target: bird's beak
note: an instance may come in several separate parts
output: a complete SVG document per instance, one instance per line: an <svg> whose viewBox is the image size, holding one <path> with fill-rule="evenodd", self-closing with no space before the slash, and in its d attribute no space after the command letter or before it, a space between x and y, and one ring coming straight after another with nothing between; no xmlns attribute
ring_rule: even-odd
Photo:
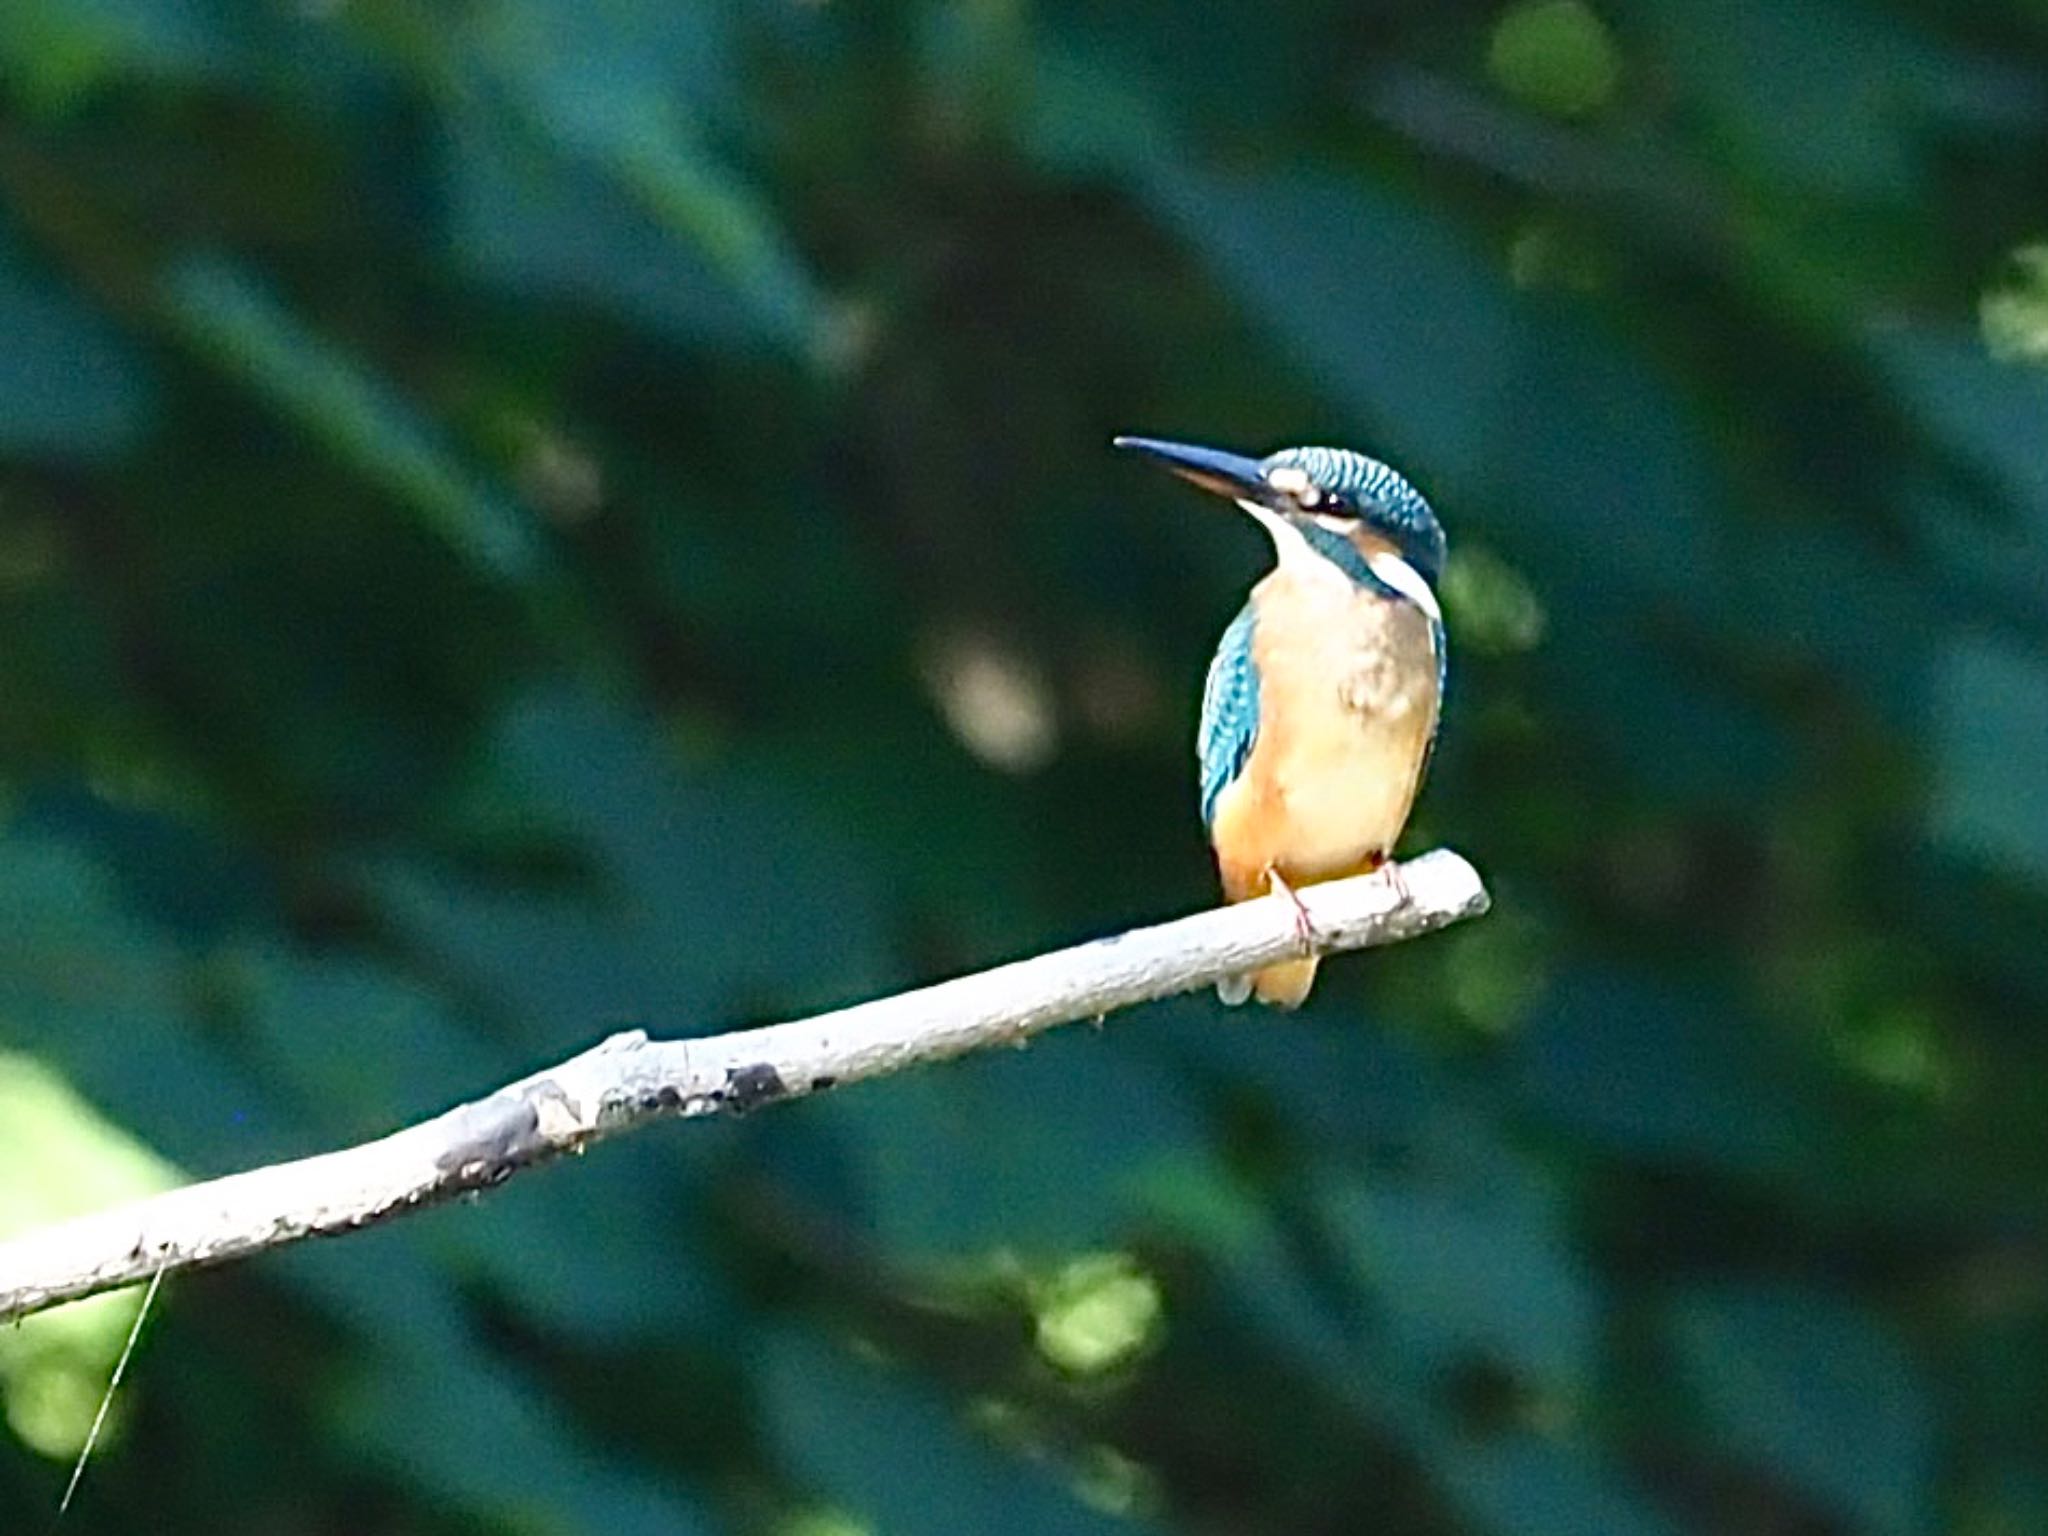
<svg viewBox="0 0 2048 1536"><path fill-rule="evenodd" d="M1270 505L1274 494L1257 460L1219 450L1134 436L1119 436L1112 441L1116 448L1137 452L1158 462L1177 475L1202 488L1235 500Z"/></svg>

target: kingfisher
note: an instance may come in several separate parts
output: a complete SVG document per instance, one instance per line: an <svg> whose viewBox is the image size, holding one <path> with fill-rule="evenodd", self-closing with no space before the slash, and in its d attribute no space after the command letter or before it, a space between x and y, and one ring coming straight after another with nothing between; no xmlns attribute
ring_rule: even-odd
<svg viewBox="0 0 2048 1536"><path fill-rule="evenodd" d="M1229 498L1267 531L1277 560L1226 629L1207 671L1197 742L1201 811L1230 903L1276 892L1293 899L1304 940L1311 930L1294 888L1385 868L1399 886L1390 859L1433 754L1447 672L1445 632L1435 591L1446 559L1446 539L1431 505L1399 472L1374 458L1336 447L1290 447L1260 459L1170 441L1124 436L1114 445L1147 456L1198 487ZM1319 961L1311 955L1218 982L1221 1000L1299 1007L1310 991Z"/></svg>

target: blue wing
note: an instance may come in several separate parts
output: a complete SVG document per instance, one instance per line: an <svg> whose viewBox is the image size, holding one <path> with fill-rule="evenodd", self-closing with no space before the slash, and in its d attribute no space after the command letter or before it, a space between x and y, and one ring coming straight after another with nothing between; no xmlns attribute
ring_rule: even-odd
<svg viewBox="0 0 2048 1536"><path fill-rule="evenodd" d="M1201 812L1205 826L1212 826L1221 793L1244 771L1256 737L1259 712L1259 684L1252 651L1254 612L1248 603L1228 625L1210 665L1204 688L1197 747L1200 770Z"/></svg>

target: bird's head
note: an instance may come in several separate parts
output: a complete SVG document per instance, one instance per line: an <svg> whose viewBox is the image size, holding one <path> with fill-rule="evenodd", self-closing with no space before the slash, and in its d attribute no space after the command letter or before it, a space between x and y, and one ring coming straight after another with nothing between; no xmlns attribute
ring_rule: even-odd
<svg viewBox="0 0 2048 1536"><path fill-rule="evenodd" d="M1149 456L1191 483L1230 498L1269 526L1292 528L1302 534L1309 547L1329 559L1340 544L1368 560L1376 551L1390 551L1435 589L1447 555L1444 532L1430 504L1401 474L1377 459L1345 449L1326 447L1289 447L1258 460L1218 450L1128 435L1115 439L1115 446Z"/></svg>

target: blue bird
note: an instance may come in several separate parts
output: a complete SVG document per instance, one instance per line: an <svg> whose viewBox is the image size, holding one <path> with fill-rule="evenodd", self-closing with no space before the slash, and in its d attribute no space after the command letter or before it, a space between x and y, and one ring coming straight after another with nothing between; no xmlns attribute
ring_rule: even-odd
<svg viewBox="0 0 2048 1536"><path fill-rule="evenodd" d="M1434 748L1446 676L1446 639L1435 591L1446 556L1446 539L1430 504L1405 478L1384 463L1346 449L1291 447L1258 461L1222 451L1144 438L1118 437L1115 446L1145 454L1196 485L1229 498L1271 535L1278 561L1225 631L1206 677L1198 739L1202 815L1216 855L1225 898L1233 902L1378 869L1387 863L1409 814ZM1222 1000L1298 1007L1312 987L1318 961L1310 956L1218 983Z"/></svg>

